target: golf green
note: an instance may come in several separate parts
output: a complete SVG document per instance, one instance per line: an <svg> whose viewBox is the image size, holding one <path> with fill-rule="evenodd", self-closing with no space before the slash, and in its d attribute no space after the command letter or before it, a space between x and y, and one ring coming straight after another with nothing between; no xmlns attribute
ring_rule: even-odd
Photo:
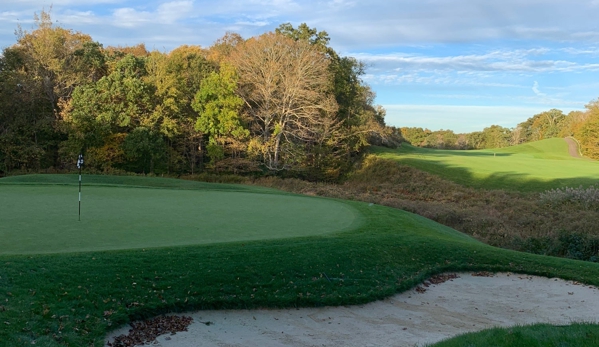
<svg viewBox="0 0 599 347"><path fill-rule="evenodd" d="M162 189L103 186L84 186L80 222L78 216L77 185L1 185L0 193L0 254L23 254L77 252L101 250L143 248L296 237L319 235L352 229L360 225L360 213L342 202L326 199L280 194L267 194L231 191Z"/></svg>

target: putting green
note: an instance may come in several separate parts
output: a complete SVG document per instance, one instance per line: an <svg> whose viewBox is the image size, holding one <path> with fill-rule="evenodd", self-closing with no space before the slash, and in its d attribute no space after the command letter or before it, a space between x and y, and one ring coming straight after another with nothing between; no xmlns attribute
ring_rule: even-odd
<svg viewBox="0 0 599 347"><path fill-rule="evenodd" d="M51 185L1 185L0 193L0 254L22 254L76 252L100 250L142 248L296 237L319 235L353 229L360 225L360 213L346 204L333 200L280 194L265 194L248 192L200 190L185 190L96 186L84 186L82 202L81 221L78 220L77 186Z"/></svg>

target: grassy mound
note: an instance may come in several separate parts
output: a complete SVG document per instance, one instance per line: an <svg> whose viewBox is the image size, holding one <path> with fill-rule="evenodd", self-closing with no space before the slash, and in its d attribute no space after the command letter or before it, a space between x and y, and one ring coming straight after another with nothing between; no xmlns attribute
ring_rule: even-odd
<svg viewBox="0 0 599 347"><path fill-rule="evenodd" d="M356 304L372 301L409 289L434 274L450 271L509 271L574 280L599 286L599 264L521 253L488 246L454 230L414 214L378 205L349 201L343 202L362 216L362 223L347 231L302 237L157 248L26 255L0 255L0 346L102 346L106 332L135 319L148 317L163 313L197 309L314 306ZM238 187L246 193L265 192L263 188ZM149 180L159 185L173 183L155 179ZM267 190L273 197L290 195ZM1 194L8 185L0 185ZM195 182L185 182L181 185L191 185Z"/></svg>
<svg viewBox="0 0 599 347"><path fill-rule="evenodd" d="M569 156L567 143L562 139L554 138L501 149L464 151L456 150L439 150L424 148L419 148L404 144L401 148L396 149L376 148L372 150L382 158L395 160L399 162L442 177L460 184L476 188L513 190L526 192L533 191L541 191L554 188L586 186L596 183L599 178L599 162Z"/></svg>

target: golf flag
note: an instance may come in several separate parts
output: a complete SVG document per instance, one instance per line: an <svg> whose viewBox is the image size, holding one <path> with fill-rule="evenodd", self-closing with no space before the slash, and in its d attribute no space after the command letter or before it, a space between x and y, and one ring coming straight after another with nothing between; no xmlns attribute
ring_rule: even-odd
<svg viewBox="0 0 599 347"><path fill-rule="evenodd" d="M82 153L81 155L80 153L77 161L77 168L80 169L82 168L84 162L83 157Z"/></svg>

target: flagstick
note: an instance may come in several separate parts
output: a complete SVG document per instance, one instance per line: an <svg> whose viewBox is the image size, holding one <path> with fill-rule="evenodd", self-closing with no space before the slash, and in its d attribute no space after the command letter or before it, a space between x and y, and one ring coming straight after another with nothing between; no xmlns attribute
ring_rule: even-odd
<svg viewBox="0 0 599 347"><path fill-rule="evenodd" d="M81 165L79 168L79 212L78 219L80 222L81 208Z"/></svg>
<svg viewBox="0 0 599 347"><path fill-rule="evenodd" d="M79 170L79 210L78 219L80 222L81 208L81 183L82 179L81 175L82 167L84 162L82 153L80 153L77 162L77 166Z"/></svg>

